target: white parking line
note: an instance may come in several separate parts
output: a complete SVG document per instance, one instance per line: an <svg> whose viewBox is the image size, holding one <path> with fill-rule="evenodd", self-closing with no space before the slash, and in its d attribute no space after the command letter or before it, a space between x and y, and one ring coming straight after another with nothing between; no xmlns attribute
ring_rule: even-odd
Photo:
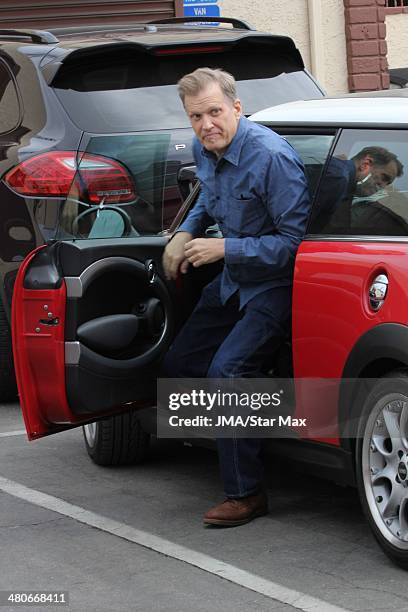
<svg viewBox="0 0 408 612"><path fill-rule="evenodd" d="M2 432L0 433L0 437L6 437L15 436L26 435L26 431L24 430L16 430L14 431Z"/></svg>
<svg viewBox="0 0 408 612"><path fill-rule="evenodd" d="M289 589L281 585L204 554L162 538L92 512L58 498L27 487L16 482L0 476L0 490L13 496L41 507L71 518L80 522L129 541L166 556L183 562L235 584L306 612L348 612L343 608L338 607L295 590Z"/></svg>

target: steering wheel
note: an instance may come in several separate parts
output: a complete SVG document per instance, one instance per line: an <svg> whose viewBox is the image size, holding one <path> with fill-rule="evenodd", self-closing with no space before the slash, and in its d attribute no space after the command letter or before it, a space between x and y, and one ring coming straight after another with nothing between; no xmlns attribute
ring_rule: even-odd
<svg viewBox="0 0 408 612"><path fill-rule="evenodd" d="M132 234L132 223L130 217L121 207L113 205L107 205L102 207L98 206L92 206L76 216L72 223L72 233L76 236L83 238L114 237L126 237ZM96 213L96 217L87 235L79 233L79 223L88 215ZM110 211L111 215L103 220L104 213ZM117 227L119 219L123 226ZM111 213L116 213L113 217ZM118 234L118 229L121 230ZM116 214L118 216L115 220Z"/></svg>

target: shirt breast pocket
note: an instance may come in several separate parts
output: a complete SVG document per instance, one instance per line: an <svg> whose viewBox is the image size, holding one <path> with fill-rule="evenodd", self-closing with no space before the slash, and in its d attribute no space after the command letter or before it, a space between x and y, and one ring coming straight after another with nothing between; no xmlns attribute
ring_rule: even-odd
<svg viewBox="0 0 408 612"><path fill-rule="evenodd" d="M244 236L254 236L258 234L266 223L267 213L263 204L258 198L254 197L247 198L244 196L239 198L233 197L229 197L225 218L225 225L235 233Z"/></svg>

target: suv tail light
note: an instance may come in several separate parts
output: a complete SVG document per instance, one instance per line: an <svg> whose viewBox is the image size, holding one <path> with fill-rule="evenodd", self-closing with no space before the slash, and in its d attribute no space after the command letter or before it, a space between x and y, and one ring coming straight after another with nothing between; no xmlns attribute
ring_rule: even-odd
<svg viewBox="0 0 408 612"><path fill-rule="evenodd" d="M125 167L119 162L113 159L99 155L83 154L78 164L76 152L71 151L60 151L41 154L24 161L8 172L4 178L5 183L18 194L31 197L52 197L65 198L74 189L78 199L84 199L93 204L98 204L103 200L105 204L132 202L136 197L136 191L133 179Z"/></svg>

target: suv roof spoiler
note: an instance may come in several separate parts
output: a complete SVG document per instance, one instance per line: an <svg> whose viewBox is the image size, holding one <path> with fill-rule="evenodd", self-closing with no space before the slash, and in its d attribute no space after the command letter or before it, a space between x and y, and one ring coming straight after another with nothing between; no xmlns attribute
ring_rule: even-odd
<svg viewBox="0 0 408 612"><path fill-rule="evenodd" d="M29 38L33 43L38 44L56 44L60 42L51 32L40 30L33 30L29 29L25 30L15 29L0 29L0 39L8 39L6 40L17 38Z"/></svg>
<svg viewBox="0 0 408 612"><path fill-rule="evenodd" d="M179 17L156 20L148 23L155 24L171 24L194 23L227 23L231 24L234 28L250 30L255 31L256 29L247 22L243 20L234 18L220 17L198 16L200 17Z"/></svg>

